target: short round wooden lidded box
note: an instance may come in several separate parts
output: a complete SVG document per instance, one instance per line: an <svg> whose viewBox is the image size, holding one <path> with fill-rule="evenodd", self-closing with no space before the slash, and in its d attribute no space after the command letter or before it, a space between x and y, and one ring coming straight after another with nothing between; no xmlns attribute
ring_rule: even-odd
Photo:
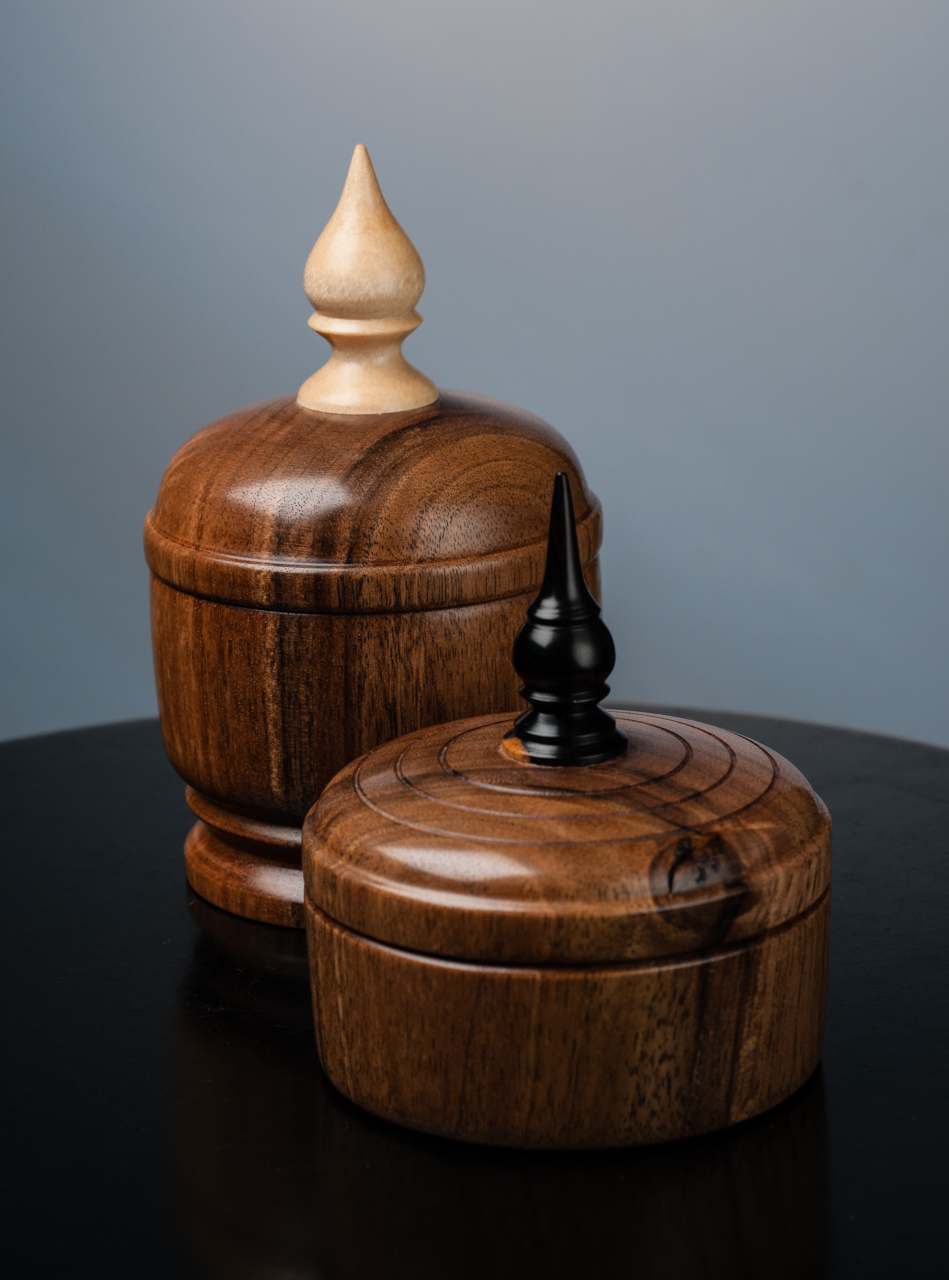
<svg viewBox="0 0 949 1280"><path fill-rule="evenodd" d="M552 520L548 575L514 653L532 709L523 716L489 715L424 729L374 749L336 775L305 822L303 844L310 959L319 1055L330 1080L349 1098L380 1116L427 1132L479 1142L538 1148L593 1148L649 1143L703 1133L746 1119L784 1100L804 1083L818 1064L823 1036L830 884L830 818L823 804L793 765L750 739L703 724L657 715L615 711L615 722L597 706L613 657L594 658L593 602L582 585L574 535L572 582L559 601L549 589L555 536ZM552 652L557 629L564 646L572 634L579 671L560 690L526 657L530 630L539 654ZM566 736L589 765L551 760L566 725Z"/></svg>

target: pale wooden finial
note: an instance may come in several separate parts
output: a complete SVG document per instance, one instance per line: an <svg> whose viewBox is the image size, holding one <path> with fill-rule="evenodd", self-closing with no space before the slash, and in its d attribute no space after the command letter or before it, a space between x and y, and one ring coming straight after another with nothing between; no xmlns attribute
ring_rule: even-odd
<svg viewBox="0 0 949 1280"><path fill-rule="evenodd" d="M373 414L409 410L431 404L439 397L434 383L406 362L400 350L403 339L423 322L415 307L424 289L425 278L422 260L383 199L366 147L356 146L339 204L308 258L304 274L304 289L316 312L307 323L333 346L329 361L301 386L297 402L305 408L347 414Z"/></svg>

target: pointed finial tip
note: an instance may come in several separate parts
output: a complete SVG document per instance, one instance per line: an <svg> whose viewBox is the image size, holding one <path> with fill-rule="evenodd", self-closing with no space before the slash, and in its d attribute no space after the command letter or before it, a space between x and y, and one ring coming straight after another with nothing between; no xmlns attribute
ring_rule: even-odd
<svg viewBox="0 0 949 1280"><path fill-rule="evenodd" d="M415 309L426 284L423 264L414 246L386 204L364 143L355 147L338 205L308 257L304 273L304 290L315 312L309 326L326 338L334 349L329 361L301 387L297 402L308 409L349 414L395 412L424 407L439 398L435 385L405 361L401 354L401 343L423 320Z"/></svg>
<svg viewBox="0 0 949 1280"><path fill-rule="evenodd" d="M304 272L304 289L312 305L321 314L344 319L375 320L403 315L415 309L425 286L424 267L412 243L387 206L365 145L356 145L338 205L310 253Z"/></svg>

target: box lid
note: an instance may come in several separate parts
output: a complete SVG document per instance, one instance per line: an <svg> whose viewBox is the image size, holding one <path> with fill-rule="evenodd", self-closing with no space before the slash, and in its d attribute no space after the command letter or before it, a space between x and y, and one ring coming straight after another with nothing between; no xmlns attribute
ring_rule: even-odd
<svg viewBox="0 0 949 1280"><path fill-rule="evenodd" d="M612 639L583 577L569 476L555 476L544 578L514 644L513 659L529 709L519 716L497 715L428 728L376 748L337 774L307 818L303 834L305 887L313 904L341 924L383 942L435 955L489 962L532 964L580 964L647 961L737 942L785 925L817 902L830 886L830 819L822 803L795 767L759 743L701 723L626 711L612 716L599 706L616 656Z"/></svg>
<svg viewBox="0 0 949 1280"><path fill-rule="evenodd" d="M382 942L440 956L499 963L576 964L651 960L734 943L782 926L804 912L828 890L830 876L830 820L826 808L795 767L759 743L708 725L646 713L614 712L630 746L617 758L591 767L548 767L514 760L503 746L515 717L495 715L422 730L377 748L345 768L329 785L303 827L306 891L316 906L340 923Z"/></svg>
<svg viewBox="0 0 949 1280"><path fill-rule="evenodd" d="M536 591L543 570L550 480L558 470L568 470L577 492L581 554L585 565L595 558L601 541L600 508L569 445L552 427L530 413L484 397L444 391L434 404L399 413L343 414L310 410L289 396L240 410L199 431L172 458L145 526L146 557L154 574L176 588L219 601L302 612L377 612L445 608Z"/></svg>

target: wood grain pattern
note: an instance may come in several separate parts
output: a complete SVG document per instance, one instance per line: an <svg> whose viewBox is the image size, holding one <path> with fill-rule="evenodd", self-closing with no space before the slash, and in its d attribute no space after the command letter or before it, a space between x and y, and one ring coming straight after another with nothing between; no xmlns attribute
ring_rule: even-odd
<svg viewBox="0 0 949 1280"><path fill-rule="evenodd" d="M823 1036L830 895L826 895L798 920L738 946L654 963L554 968L496 967L445 960L388 947L344 928L306 902L319 1054L326 1074L347 1097L384 1118L433 1134L498 1145L558 1149L606 1148L664 1141L709 1132L754 1116L790 1096L817 1069Z"/></svg>
<svg viewBox="0 0 949 1280"><path fill-rule="evenodd" d="M377 940L438 955L495 962L572 964L652 958L737 941L796 918L824 894L830 881L830 823L825 807L790 763L747 738L695 722L617 710L616 722L630 740L626 755L585 769L539 767L514 761L500 748L513 716L485 717L417 732L353 762L332 781L304 825L308 896L334 919Z"/></svg>
<svg viewBox="0 0 949 1280"><path fill-rule="evenodd" d="M203 898L226 911L266 923L299 929L305 926L303 907L303 875L298 861L279 857L279 851L273 846L231 836L213 828L199 820L190 831L185 841L185 858L189 883Z"/></svg>
<svg viewBox="0 0 949 1280"><path fill-rule="evenodd" d="M453 610L364 615L295 614L222 605L177 591L155 579L151 588L160 716L167 751L174 767L193 788L223 806L257 809L263 821L299 824L327 781L349 760L382 742L424 724L491 707L518 707L516 675L495 653L511 643L524 614L525 599L521 597Z"/></svg>
<svg viewBox="0 0 949 1280"><path fill-rule="evenodd" d="M422 1138L353 1108L316 1066L307 980L298 985L273 948L304 941L298 931L274 929L216 911L192 896L191 909L209 935L197 938L188 977L180 986L175 1043L177 1140L185 1217L210 1274L223 1280L285 1276L399 1280L588 1280L629 1276L632 1257L635 1277L794 1280L819 1274L826 1217L826 1143L821 1073L777 1112L698 1142L585 1154L521 1153Z"/></svg>
<svg viewBox="0 0 949 1280"><path fill-rule="evenodd" d="M797 1089L817 1066L823 1032L831 855L831 823L825 807L792 764L747 738L685 719L618 711L615 719L630 741L628 753L600 765L564 768L519 763L501 750L514 715L484 717L416 732L351 763L332 781L304 824L303 850L314 1008L321 1061L337 1088L371 1111L415 1128L474 1141L538 1147L593 1147L645 1143L705 1132L759 1113Z"/></svg>
<svg viewBox="0 0 949 1280"><path fill-rule="evenodd" d="M596 556L602 535L599 504L587 488L574 452L558 433L534 415L482 397L443 392L437 404L400 414L346 416L308 411L286 397L238 411L199 431L173 457L145 526L146 559L155 576L181 590L225 603L301 612L387 612L454 607L537 591L544 566L551 485L558 469L569 473L577 507L581 555L586 565Z"/></svg>
<svg viewBox="0 0 949 1280"><path fill-rule="evenodd" d="M411 413L349 416L308 411L287 398L240 411L201 431L174 456L145 526L146 554L152 573L153 650L163 735L171 762L191 786L190 803L204 823L189 839L189 874L215 904L273 923L274 898L253 888L267 880L275 856L295 866L281 918L300 924L299 830L302 818L328 779L348 760L381 742L424 725L520 706L508 654L543 570L549 491L555 471L568 469L578 495L585 574L595 592L601 515L569 446L552 429L530 414L477 397L443 395L439 403ZM240 893L226 870L226 849L242 839Z"/></svg>

